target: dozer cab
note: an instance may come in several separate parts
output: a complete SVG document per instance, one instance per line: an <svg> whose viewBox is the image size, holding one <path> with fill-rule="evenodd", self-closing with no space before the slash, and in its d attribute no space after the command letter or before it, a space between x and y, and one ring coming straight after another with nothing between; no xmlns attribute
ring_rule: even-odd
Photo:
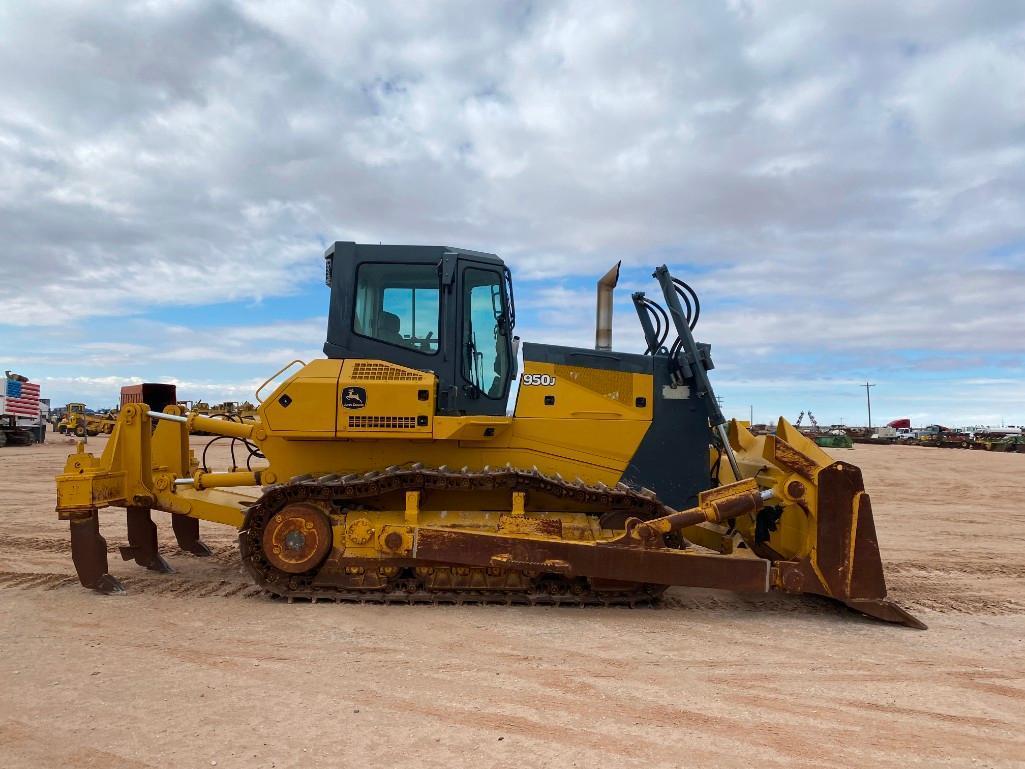
<svg viewBox="0 0 1025 769"><path fill-rule="evenodd" d="M654 272L663 304L638 292L632 296L647 346L641 353L611 351L612 293L618 278L618 265L599 281L595 349L525 342L519 351L512 278L495 255L446 247L366 245L338 241L325 253L330 306L324 359L289 364L257 391L258 419L250 423L217 419L174 405L127 404L101 457L78 448L57 480L58 514L70 522L73 558L82 585L108 594L124 591L109 569L97 511L110 506L127 509L129 540L121 555L157 572L172 568L159 553L152 510L169 512L179 547L198 556L209 553L199 536L199 520L237 528L242 562L256 584L281 598L342 601L459 602L597 605L652 603L670 586L818 594L882 620L925 627L887 597L870 504L858 468L833 459L781 418L774 435L757 436L721 415L709 378L711 351L692 337L700 309L696 293L662 266ZM194 459L188 436L202 430L245 448L246 466L217 471ZM519 380L514 407L508 414L511 385Z"/></svg>

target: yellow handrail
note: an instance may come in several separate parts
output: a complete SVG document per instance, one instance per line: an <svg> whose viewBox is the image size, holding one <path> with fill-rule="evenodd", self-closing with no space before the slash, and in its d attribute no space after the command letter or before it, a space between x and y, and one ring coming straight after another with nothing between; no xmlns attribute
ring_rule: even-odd
<svg viewBox="0 0 1025 769"><path fill-rule="evenodd" d="M305 362L299 359L295 359L268 378L256 391L255 396L258 401L262 404L263 400L260 396L261 391L274 380L283 373L298 363L302 366L306 366Z"/></svg>

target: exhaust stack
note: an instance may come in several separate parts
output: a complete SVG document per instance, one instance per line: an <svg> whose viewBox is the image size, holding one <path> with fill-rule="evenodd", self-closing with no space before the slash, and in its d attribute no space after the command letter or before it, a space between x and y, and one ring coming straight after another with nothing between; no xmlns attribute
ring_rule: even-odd
<svg viewBox="0 0 1025 769"><path fill-rule="evenodd" d="M612 342L613 292L618 282L621 260L605 274L597 283L596 345L595 350L612 350Z"/></svg>

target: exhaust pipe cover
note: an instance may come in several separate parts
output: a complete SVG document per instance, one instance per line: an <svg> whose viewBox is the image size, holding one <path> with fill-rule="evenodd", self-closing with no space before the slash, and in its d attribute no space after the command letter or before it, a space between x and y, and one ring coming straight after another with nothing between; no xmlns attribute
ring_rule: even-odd
<svg viewBox="0 0 1025 769"><path fill-rule="evenodd" d="M597 282L596 339L595 350L612 350L612 342L613 293L618 281L621 264L620 260Z"/></svg>

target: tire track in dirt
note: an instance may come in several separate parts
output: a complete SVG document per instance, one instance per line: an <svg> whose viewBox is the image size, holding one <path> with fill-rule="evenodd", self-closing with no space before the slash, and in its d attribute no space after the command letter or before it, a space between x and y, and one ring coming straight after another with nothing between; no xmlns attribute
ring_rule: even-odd
<svg viewBox="0 0 1025 769"><path fill-rule="evenodd" d="M955 582L941 583L928 583L914 579L907 581L896 579L890 581L899 596L898 602L906 608L914 610L924 610L944 614L981 615L1001 616L1025 614L1025 604L1015 599L997 597L977 592L966 592L963 586Z"/></svg>
<svg viewBox="0 0 1025 769"><path fill-rule="evenodd" d="M62 538L26 537L5 535L0 535L0 549L19 551L27 551L64 554L71 554L71 549L70 539ZM237 545L233 543L220 545L208 545L212 552L212 557L227 564L240 563ZM164 555L180 555L195 557L179 548L176 544L160 543L157 551ZM108 540L107 545L107 552L119 554L121 543Z"/></svg>
<svg viewBox="0 0 1025 769"><path fill-rule="evenodd" d="M967 560L948 560L931 563L907 560L887 563L886 568L894 599L909 609L947 614L1006 616L1025 614L1025 603L1009 598L997 598L976 592L964 592L964 586L956 583L958 576L973 575L1003 578L1025 578L1025 565ZM843 614L847 611L837 604L813 596L755 595L742 596L692 595L677 591L667 595L656 609L705 612L730 611L799 614ZM259 595L255 587L247 583L153 577L125 577L122 582L131 590L166 596L226 597ZM0 572L0 589L21 588L55 589L78 584L75 576L29 572ZM0 535L0 551L55 553L70 557L71 548L69 539ZM215 561L229 567L240 567L241 561L236 544L211 545ZM161 544L158 550L164 555L193 558L173 544ZM108 553L119 554L119 543L108 543ZM951 581L943 581L944 576L951 576Z"/></svg>
<svg viewBox="0 0 1025 769"><path fill-rule="evenodd" d="M55 553L71 553L70 539L50 539L38 537L24 537L0 535L0 548L11 550L26 550ZM108 552L112 548L108 546Z"/></svg>
<svg viewBox="0 0 1025 769"><path fill-rule="evenodd" d="M763 613L832 614L841 615L846 613L845 609L836 603L813 596L760 594L689 595L683 592L675 592L664 597L661 603L653 608L667 610L714 612L721 611L738 611L756 614Z"/></svg>
<svg viewBox="0 0 1025 769"><path fill-rule="evenodd" d="M1013 599L997 598L979 593L965 592L963 586L939 584L910 579L888 580L891 588L887 597L912 612L923 610L943 614L982 615L1025 615L1025 604ZM716 611L729 610L750 612L845 615L850 611L843 605L830 599L812 595L753 594L745 596L690 596L674 594L662 599L667 608Z"/></svg>
<svg viewBox="0 0 1025 769"><path fill-rule="evenodd" d="M886 574L912 574L919 573L924 575L981 576L1025 578L1025 565L998 561L952 560L938 560L934 562L908 561L888 562L884 564Z"/></svg>
<svg viewBox="0 0 1025 769"><path fill-rule="evenodd" d="M634 609L634 611L685 611L712 614L720 612L741 612L755 615L759 614L846 615L849 611L840 604L812 596L738 596L690 595L675 593L666 597L655 607ZM170 599L193 598L236 598L249 599L263 595L264 591L251 583L222 579L214 580L169 575L165 576L126 576L120 578L128 593L154 595ZM1025 605L1014 600L996 599L980 595L952 593L940 587L917 585L901 591L899 598L901 604L913 610L924 610L942 614L983 615L1025 615ZM64 573L0 571L0 590L36 590L81 589L76 576ZM575 607L555 607L559 610L573 611Z"/></svg>
<svg viewBox="0 0 1025 769"><path fill-rule="evenodd" d="M249 583L241 583L228 580L207 580L169 576L163 577L131 576L120 578L129 594L147 594L170 598L218 597L232 598L236 597L251 598L263 594L263 590ZM0 590L55 590L72 588L82 590L77 577L67 574L47 572L26 572L0 571Z"/></svg>

